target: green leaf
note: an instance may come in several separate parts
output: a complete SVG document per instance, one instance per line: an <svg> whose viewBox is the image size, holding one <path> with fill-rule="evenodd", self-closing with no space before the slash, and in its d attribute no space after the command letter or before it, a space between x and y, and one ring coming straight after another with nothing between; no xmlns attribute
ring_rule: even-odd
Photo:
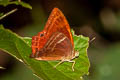
<svg viewBox="0 0 120 80"><path fill-rule="evenodd" d="M22 1L21 2L15 1L9 3L12 4L20 5L26 8L32 9L32 5L31 7L29 4Z"/></svg>
<svg viewBox="0 0 120 80"><path fill-rule="evenodd" d="M22 61L22 58L19 53L15 45L15 41L19 38L17 38L18 36L14 33L9 30L7 30L2 27L0 27L0 49L8 53L18 59L18 60Z"/></svg>
<svg viewBox="0 0 120 80"><path fill-rule="evenodd" d="M79 51L80 54L78 58L74 59L76 62L76 63L74 67L75 71L72 71L72 63L68 62L65 62L59 65L55 68L52 68L60 61L40 61L33 59L32 59L29 57L31 53L31 38L25 37L26 38L22 38L14 33L8 30L4 29L0 29L0 37L1 35L0 42L0 48L5 51L9 53L11 55L18 58L19 59L20 59L26 64L27 64L28 67L32 69L32 70L38 77L43 79L46 80L63 80L61 79L66 80L82 80L82 76L86 74L88 74L88 72L90 65L87 55L87 50L89 43L88 44L89 38L81 36L77 36L73 34L74 42L75 46L75 50Z"/></svg>
<svg viewBox="0 0 120 80"><path fill-rule="evenodd" d="M16 1L4 0L0 0L0 5L6 6L11 4L20 5L26 8L32 9L32 5L31 7L29 4L22 1L20 2Z"/></svg>

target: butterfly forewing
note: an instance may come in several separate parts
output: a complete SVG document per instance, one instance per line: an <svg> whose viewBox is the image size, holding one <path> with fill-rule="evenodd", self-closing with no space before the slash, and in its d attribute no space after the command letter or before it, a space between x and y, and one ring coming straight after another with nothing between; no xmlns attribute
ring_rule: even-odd
<svg viewBox="0 0 120 80"><path fill-rule="evenodd" d="M73 41L72 35L70 29L70 27L65 17L61 11L57 8L54 8L53 11L52 11L50 16L49 17L44 30L46 30L46 32L49 38L54 32L58 32L57 31L62 33L69 38L71 43L72 43L72 46L74 46Z"/></svg>

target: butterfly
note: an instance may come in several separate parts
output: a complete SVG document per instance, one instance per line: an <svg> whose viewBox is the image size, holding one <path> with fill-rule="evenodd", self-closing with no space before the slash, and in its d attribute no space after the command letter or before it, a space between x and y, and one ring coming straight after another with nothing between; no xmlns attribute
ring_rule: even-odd
<svg viewBox="0 0 120 80"><path fill-rule="evenodd" d="M32 37L32 47L31 45L32 50L32 54L30 56L31 58L35 58L36 60L53 61L60 61L59 63L54 66L55 67L62 63L66 61L71 62L73 63L72 68L73 72L74 71L74 67L75 61L73 61L73 59L79 56L79 52L75 51L74 48L74 44L72 35L69 24L68 24L67 20L63 14L58 8L54 8L51 13L46 24L44 29L36 35Z"/></svg>

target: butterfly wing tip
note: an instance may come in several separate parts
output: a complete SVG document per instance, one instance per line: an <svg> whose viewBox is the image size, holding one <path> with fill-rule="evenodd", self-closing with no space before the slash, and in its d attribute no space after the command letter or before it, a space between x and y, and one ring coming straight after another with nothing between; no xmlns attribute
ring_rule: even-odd
<svg viewBox="0 0 120 80"><path fill-rule="evenodd" d="M57 10L59 8L55 7L54 6L54 11L56 9Z"/></svg>
<svg viewBox="0 0 120 80"><path fill-rule="evenodd" d="M55 11L59 11L59 8L56 7L52 10Z"/></svg>

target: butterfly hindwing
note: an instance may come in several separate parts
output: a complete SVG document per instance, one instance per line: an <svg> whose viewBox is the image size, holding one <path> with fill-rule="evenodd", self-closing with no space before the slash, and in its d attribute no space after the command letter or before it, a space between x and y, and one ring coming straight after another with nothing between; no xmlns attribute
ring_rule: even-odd
<svg viewBox="0 0 120 80"><path fill-rule="evenodd" d="M36 57L36 59L41 60L61 60L65 57L66 60L70 60L72 56L73 49L72 45L70 41L64 34L59 32L55 32L50 38L49 40L41 51L37 52Z"/></svg>

